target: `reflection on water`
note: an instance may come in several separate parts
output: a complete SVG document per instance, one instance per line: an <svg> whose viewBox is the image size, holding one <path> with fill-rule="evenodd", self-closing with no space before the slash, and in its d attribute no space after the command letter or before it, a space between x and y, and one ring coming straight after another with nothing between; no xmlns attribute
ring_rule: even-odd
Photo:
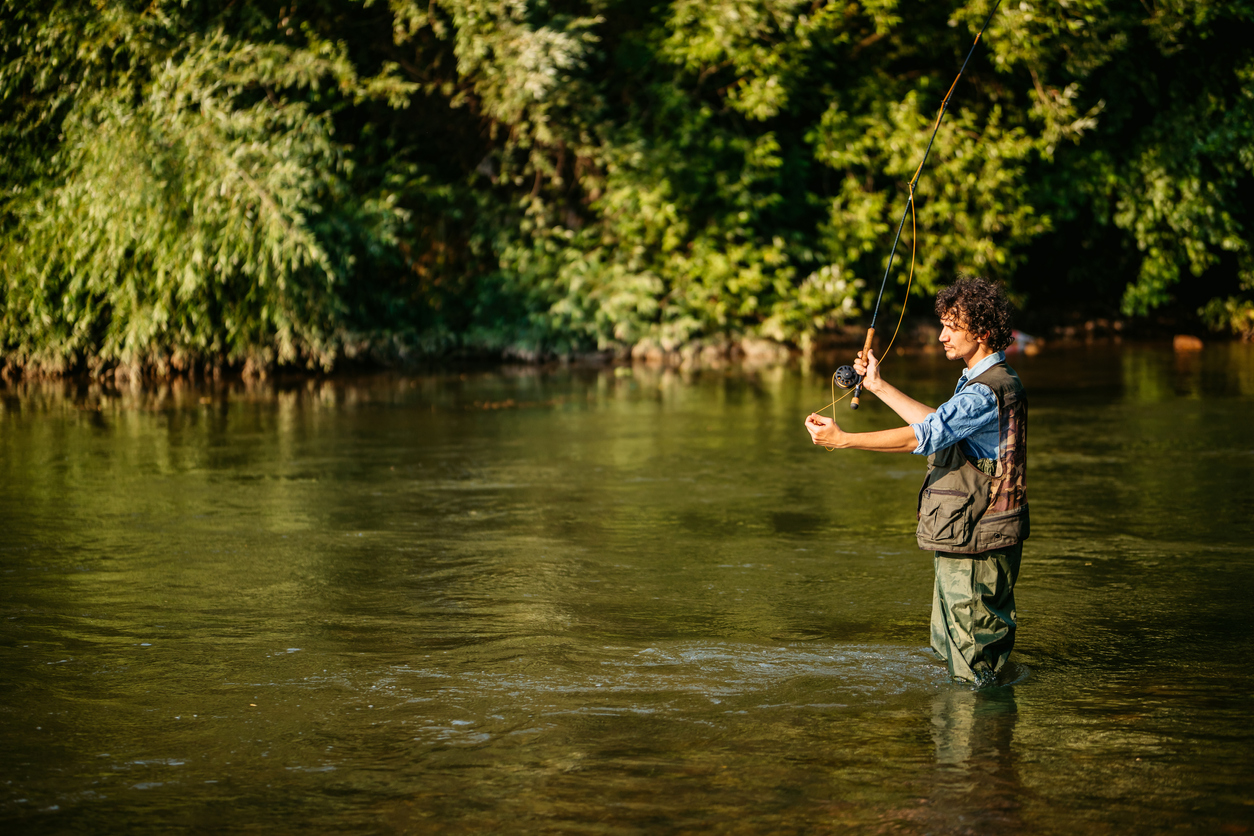
<svg viewBox="0 0 1254 836"><path fill-rule="evenodd" d="M365 832L1243 833L1251 819L1251 628L1247 603L1254 590L1254 447L1249 430L1254 362L1249 346L1216 346L1192 355L1133 348L1048 353L1016 363L1032 395L1031 489L1035 524L1018 591L1021 626L1012 685L978 692L950 683L926 647L932 560L913 546L913 503L924 465L919 459L814 450L800 421L826 397L825 369L698 374L521 369L246 387L177 385L135 391L50 383L0 391L0 661L1 665L0 822L21 833L260 829ZM958 369L934 356L892 357L894 380L933 402L950 390ZM891 416L874 400L840 418L852 430L885 427Z"/></svg>
<svg viewBox="0 0 1254 836"><path fill-rule="evenodd" d="M937 768L928 808L934 828L943 832L960 827L977 832L1022 832L1024 823L1020 814L1025 790L1020 782L1013 749L1017 710L1013 687L976 691L950 688L941 692L932 699L932 735L935 743Z"/></svg>

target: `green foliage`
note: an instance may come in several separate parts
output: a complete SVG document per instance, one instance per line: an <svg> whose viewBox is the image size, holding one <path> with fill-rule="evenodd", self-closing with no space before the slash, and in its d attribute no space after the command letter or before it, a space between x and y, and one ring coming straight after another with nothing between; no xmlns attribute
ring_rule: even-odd
<svg viewBox="0 0 1254 836"><path fill-rule="evenodd" d="M802 344L862 313L876 288L939 106L992 1L906 4L893 0L675 0L654 2L518 0L329 0L213 6L188 0L96 4L63 0L44 8L0 0L0 339L8 364L34 369L178 368L205 362L331 366L343 358L486 350L521 355L713 341L752 336ZM1025 1L1001 7L959 85L921 176L889 284L889 305L899 304L913 252L917 294L930 293L960 270L1006 280L1032 303L1080 287L1138 316L1170 302L1182 281L1213 288L1217 298L1254 285L1249 188L1254 167L1254 10L1246 3L1143 4L1116 0ZM1236 297L1206 307L1208 320L1243 332L1247 304ZM1093 258L1114 248L1122 261Z"/></svg>
<svg viewBox="0 0 1254 836"><path fill-rule="evenodd" d="M1056 78L1073 114L1083 109L1083 141L1058 152L1058 171L1043 176L1041 208L1053 216L1063 238L1094 241L1109 224L1121 231L1124 246L1135 252L1136 275L1121 278L1123 313L1142 316L1172 300L1174 287L1183 281L1216 281L1212 271L1227 260L1238 268L1218 281L1249 283L1251 275L1250 233L1242 219L1249 217L1254 138L1252 24L1254 7L1247 3L1159 3L1148 6L1095 0L1010 7L988 39L1003 65L1027 67L1037 85Z"/></svg>
<svg viewBox="0 0 1254 836"><path fill-rule="evenodd" d="M58 372L71 364L182 367L203 356L265 364L303 362L329 367L351 341L341 286L351 276L355 252L337 247L323 228L349 216L361 235L392 247L403 215L391 198L353 191L348 150L334 141L330 113L284 95L307 93L329 84L352 96L406 96L408 86L386 76L360 80L340 48L313 40L302 48L232 39L219 28L169 46L147 36L143 17L116 10L88 51L80 47L83 63L116 67L105 84L86 86L63 106L55 154L30 162L30 180L11 189L4 209L12 230L0 251L5 297L0 325L11 361ZM28 116L36 127L53 116L55 102Z"/></svg>
<svg viewBox="0 0 1254 836"><path fill-rule="evenodd" d="M1244 341L1254 341L1254 301L1244 300L1237 297L1230 297L1225 299L1217 298L1210 301L1199 313L1210 327L1218 331L1227 331L1240 335Z"/></svg>

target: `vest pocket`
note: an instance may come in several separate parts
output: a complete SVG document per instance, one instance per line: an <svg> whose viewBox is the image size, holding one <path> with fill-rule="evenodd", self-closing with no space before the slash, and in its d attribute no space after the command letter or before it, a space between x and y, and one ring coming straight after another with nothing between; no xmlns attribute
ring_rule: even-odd
<svg viewBox="0 0 1254 836"><path fill-rule="evenodd" d="M924 488L921 493L919 515L919 534L932 542L951 544L958 547L964 546L970 538L973 525L973 497L965 491L939 488Z"/></svg>

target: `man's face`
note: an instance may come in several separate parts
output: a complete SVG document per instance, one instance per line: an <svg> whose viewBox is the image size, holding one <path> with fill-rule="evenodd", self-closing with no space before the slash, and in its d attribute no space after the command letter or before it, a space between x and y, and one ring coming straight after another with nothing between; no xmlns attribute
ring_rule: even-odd
<svg viewBox="0 0 1254 836"><path fill-rule="evenodd" d="M942 329L939 339L944 348L947 359L952 360L962 359L966 364L980 349L981 343L977 336L967 329L965 320L957 310L952 310L940 318Z"/></svg>

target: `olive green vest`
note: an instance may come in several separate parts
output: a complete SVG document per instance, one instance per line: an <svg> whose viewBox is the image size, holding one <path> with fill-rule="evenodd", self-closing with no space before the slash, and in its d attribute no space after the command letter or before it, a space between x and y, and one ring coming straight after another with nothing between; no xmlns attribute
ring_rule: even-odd
<svg viewBox="0 0 1254 836"><path fill-rule="evenodd" d="M1014 371L1001 361L965 384L979 382L991 388L997 402L999 426L998 459L971 461L956 443L928 457L928 472L919 496L917 537L919 548L964 554L976 554L1013 545L1029 537L1029 518L1026 494L1026 457L1027 396L1022 383Z"/></svg>

